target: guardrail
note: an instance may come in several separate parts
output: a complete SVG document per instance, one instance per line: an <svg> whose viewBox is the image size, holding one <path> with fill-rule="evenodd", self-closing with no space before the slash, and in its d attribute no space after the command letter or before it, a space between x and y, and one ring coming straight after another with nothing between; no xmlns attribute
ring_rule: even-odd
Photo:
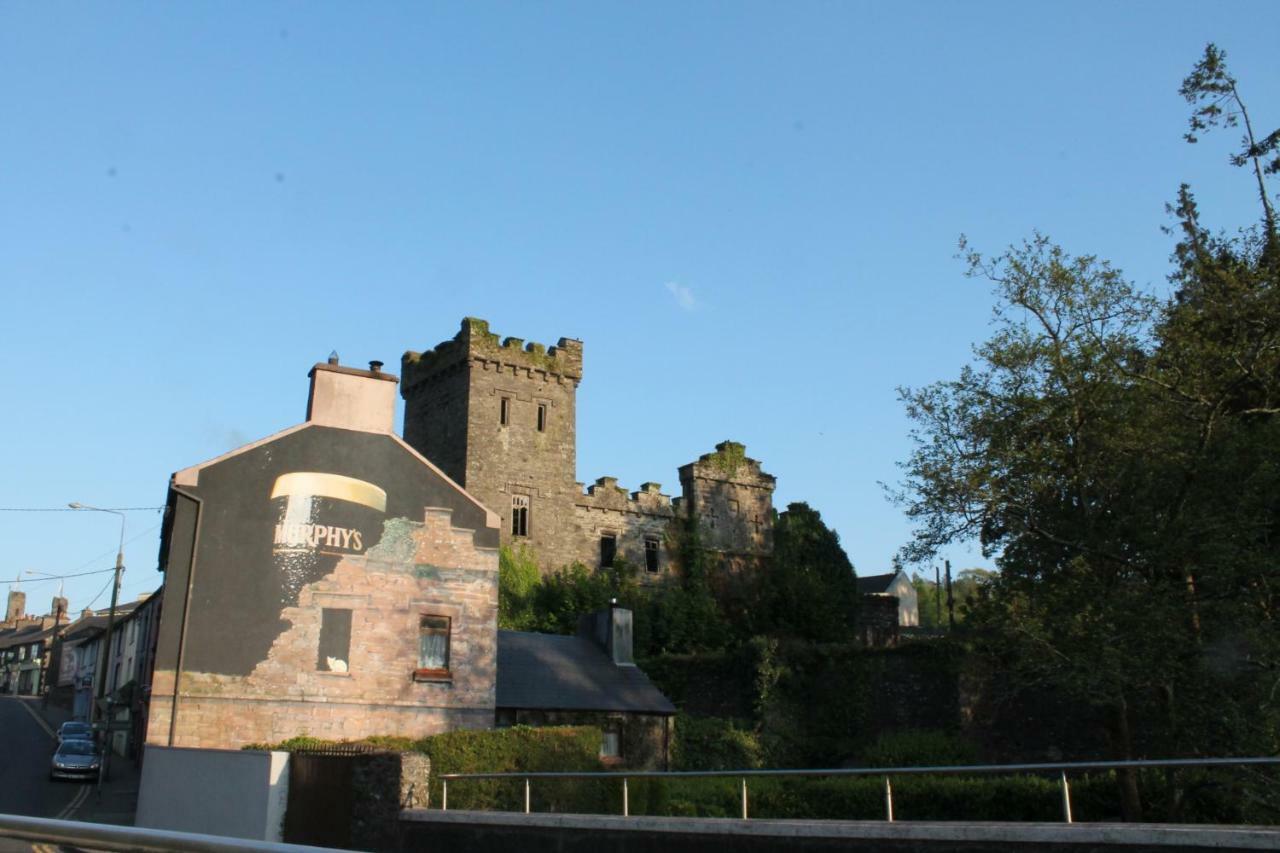
<svg viewBox="0 0 1280 853"><path fill-rule="evenodd" d="M245 853L249 851L263 851L269 853L320 853L334 849L201 834L7 815L0 815L0 838L10 838L37 844L52 843L110 851L137 851L141 853Z"/></svg>
<svg viewBox="0 0 1280 853"><path fill-rule="evenodd" d="M1247 758L1178 759L987 765L936 766L881 768L776 769L753 769L730 771L612 771L493 773L452 773L440 775L442 786L441 810L448 809L448 785L450 781L489 779L524 779L524 813L530 813L532 779L617 779L621 781L622 815L629 816L628 780L643 778L740 778L741 819L749 819L747 778L766 777L801 777L882 776L884 780L885 820L891 822L895 820L891 777L916 775L1037 774L1059 774L1064 823L1073 823L1068 773L1130 769L1230 767L1251 766L1280 766L1280 757L1251 757Z"/></svg>

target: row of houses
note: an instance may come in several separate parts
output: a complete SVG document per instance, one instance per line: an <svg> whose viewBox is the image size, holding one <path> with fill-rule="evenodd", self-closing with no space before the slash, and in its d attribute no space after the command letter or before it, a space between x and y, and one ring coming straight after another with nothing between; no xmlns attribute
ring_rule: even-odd
<svg viewBox="0 0 1280 853"><path fill-rule="evenodd" d="M161 595L146 594L133 601L117 603L104 669L104 646L111 617L110 609L86 609L74 619L67 615L67 599L55 596L48 615L28 616L25 612L25 592L9 590L5 622L0 623L0 692L14 695L42 697L45 702L69 710L73 719L103 723L109 733L105 739L119 755L136 755L144 737L151 672L153 667Z"/></svg>

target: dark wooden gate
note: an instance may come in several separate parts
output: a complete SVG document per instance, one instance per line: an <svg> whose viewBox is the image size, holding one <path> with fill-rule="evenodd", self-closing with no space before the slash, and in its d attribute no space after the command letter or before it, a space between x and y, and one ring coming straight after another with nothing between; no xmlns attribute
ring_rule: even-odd
<svg viewBox="0 0 1280 853"><path fill-rule="evenodd" d="M283 835L285 842L330 847L350 847L354 800L353 771L361 757L377 751L368 747L352 745L333 747L315 751L293 752L290 757L288 800Z"/></svg>

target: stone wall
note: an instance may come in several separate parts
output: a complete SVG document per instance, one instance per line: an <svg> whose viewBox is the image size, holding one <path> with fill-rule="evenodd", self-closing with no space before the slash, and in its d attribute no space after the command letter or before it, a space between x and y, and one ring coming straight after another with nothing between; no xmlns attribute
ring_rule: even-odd
<svg viewBox="0 0 1280 853"><path fill-rule="evenodd" d="M642 582L658 582L672 570L675 544L672 525L675 518L671 497L661 494L659 484L651 482L643 483L639 491L630 493L618 486L615 477L601 477L580 496L575 503L575 538L579 550L576 559L592 569L601 565L601 538L612 536L616 543L616 554L637 569L637 577ZM653 570L648 570L647 555L648 541L657 544L657 567Z"/></svg>
<svg viewBox="0 0 1280 853"><path fill-rule="evenodd" d="M859 641L866 647L871 648L891 647L898 644L900 631L899 619L900 613L899 600L896 596L877 594L865 594L860 596L857 615L857 633Z"/></svg>
<svg viewBox="0 0 1280 853"><path fill-rule="evenodd" d="M496 655L497 551L474 544L474 531L453 527L451 510L427 509L423 524L399 519L387 521L381 542L365 554L343 556L332 573L300 589L297 606L283 608L280 618L290 626L278 635L267 656L246 676L194 671L183 671L173 746L234 748L251 743L272 743L303 734L330 739L354 739L382 733L418 737L458 728L486 728L493 724ZM425 615L450 618L448 673L416 680L420 618ZM349 656L342 664L318 659L324 609L350 611ZM148 743L168 743L173 710L174 671L156 670Z"/></svg>

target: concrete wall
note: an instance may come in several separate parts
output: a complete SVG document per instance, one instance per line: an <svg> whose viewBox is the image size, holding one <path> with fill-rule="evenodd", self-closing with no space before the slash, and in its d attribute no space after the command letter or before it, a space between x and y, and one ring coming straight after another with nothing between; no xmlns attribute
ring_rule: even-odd
<svg viewBox="0 0 1280 853"><path fill-rule="evenodd" d="M281 841L288 791L288 753L175 748L152 745L148 747L141 780L135 824L140 827L202 833L274 842Z"/></svg>
<svg viewBox="0 0 1280 853"><path fill-rule="evenodd" d="M401 813L402 850L466 850L475 853L577 853L704 853L723 850L738 853L798 853L857 850L861 853L971 853L994 851L1037 853L1048 850L1063 853L1195 853L1280 849L1280 827L1209 827L1131 824L1058 824L789 821L496 813L411 810Z"/></svg>

